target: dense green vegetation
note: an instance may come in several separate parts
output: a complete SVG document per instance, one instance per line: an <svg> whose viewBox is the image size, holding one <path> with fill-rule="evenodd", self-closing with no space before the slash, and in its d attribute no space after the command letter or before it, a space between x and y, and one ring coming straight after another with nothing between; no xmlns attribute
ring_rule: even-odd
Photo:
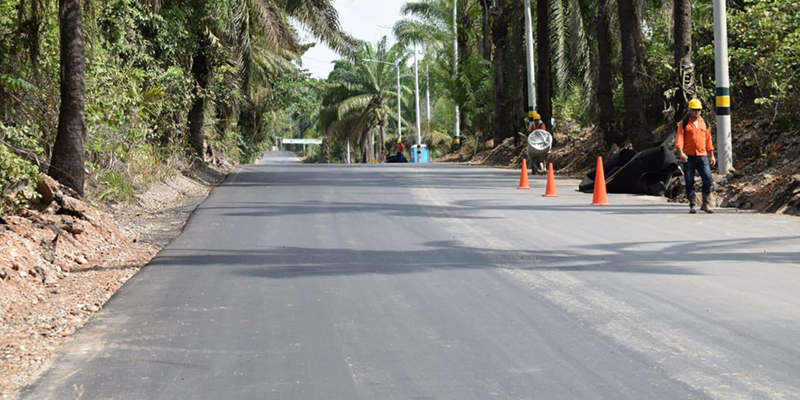
<svg viewBox="0 0 800 400"><path fill-rule="evenodd" d="M324 146L308 148L310 159L342 163L349 144L357 161L383 160L397 139L397 66L400 74L402 136L407 146L416 141L412 46L418 46L423 141L439 154L451 148L458 105L462 141L478 147L491 138L496 143L524 131L527 106L523 1L499 0L421 0L407 3L393 31L399 43L390 47L385 39L361 44L341 31L331 0L0 0L0 213L16 206L40 171L49 173L82 193L84 170L88 172L88 192L110 201L127 201L140 189L194 161L217 162L221 157L247 163L279 137L324 137ZM660 136L659 126L673 123L684 114L686 98L698 96L713 116L714 86L713 16L711 0L539 0L533 3L538 111L562 133L590 127L608 144L647 146ZM800 113L800 3L793 0L733 0L727 3L733 118L761 119L780 130L795 131ZM299 42L297 25L344 55L326 80L314 80L299 65L301 56L311 45Z"/></svg>
<svg viewBox="0 0 800 400"><path fill-rule="evenodd" d="M300 42L296 26L302 26L321 40L346 55L355 47L355 41L339 30L337 13L329 1L281 0L103 0L0 0L0 187L3 194L1 212L19 201L19 189L57 161L56 139L68 116L75 120L79 138L83 136L84 160L76 160L88 173L90 191L108 200L130 200L133 188L141 188L197 158L210 162L223 155L237 162L251 161L272 139L277 121L285 117L288 109L302 109L307 91L320 91L296 63L309 46ZM74 18L76 9L83 49L86 73L62 72L65 64L62 39L68 18ZM85 94L76 89L75 96L85 100L85 108L65 116L60 84L75 82L85 85ZM68 184L78 192L83 191L82 176L79 184ZM68 14L70 4L79 6Z"/></svg>
<svg viewBox="0 0 800 400"><path fill-rule="evenodd" d="M555 120L554 130L566 133L590 127L607 143L642 148L653 144L672 124L684 115L688 98L701 98L713 125L715 75L712 0L688 1L541 0L533 2L534 32L538 109L546 121ZM504 0L460 0L455 4L457 33L454 37L454 0L421 0L407 3L403 10L407 17L396 24L394 33L409 54L412 43L424 49L421 65L423 135L435 130L453 136L456 104L460 107L461 136L472 143L481 132L487 133L477 139L480 143L493 138L495 143L524 131L527 106L523 2ZM791 0L737 0L728 2L728 21L731 89L734 118L768 119L776 130L797 131L800 67L800 39L799 3ZM339 77L344 69L358 72L362 79L383 78L391 91L391 66L382 69L360 60L373 53L367 47L359 59L342 61L327 82L341 90L352 88ZM389 142L398 136L395 126L375 117L363 125L347 127L343 135L339 125L328 133L333 140L346 138L366 149L370 130L386 131ZM413 71L403 68L403 109L413 113ZM426 124L425 75L430 76L431 106L431 129ZM404 112L406 136L414 137L414 115ZM392 110L397 102L389 95L373 106ZM438 150L447 150L448 142L440 142ZM454 38L459 56L454 56ZM386 56L389 63L397 56ZM334 106L334 99L323 105Z"/></svg>

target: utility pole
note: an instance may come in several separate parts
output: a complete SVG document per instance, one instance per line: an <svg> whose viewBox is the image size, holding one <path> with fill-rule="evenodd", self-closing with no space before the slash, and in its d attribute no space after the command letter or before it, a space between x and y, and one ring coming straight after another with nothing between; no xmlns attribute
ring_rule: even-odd
<svg viewBox="0 0 800 400"><path fill-rule="evenodd" d="M427 128L430 133L430 125L431 113L430 106L431 108L430 97L430 89L429 70L429 66L426 62L426 110Z"/></svg>
<svg viewBox="0 0 800 400"><path fill-rule="evenodd" d="M400 68L400 64L398 60L395 65L397 72L397 104L398 110L397 108L398 138L398 143L402 142L402 133L401 100L401 96L400 89L401 91Z"/></svg>
<svg viewBox="0 0 800 400"><path fill-rule="evenodd" d="M417 162L419 163L421 160L421 154L422 152L421 147L422 143L421 138L420 108L419 87L419 76L417 56L417 45L415 42L414 47L414 57L415 79L415 95L416 117L417 143Z"/></svg>
<svg viewBox="0 0 800 400"><path fill-rule="evenodd" d="M347 164L349 164L351 163L350 150L350 141L348 138L347 143Z"/></svg>
<svg viewBox="0 0 800 400"><path fill-rule="evenodd" d="M457 37L458 33L457 10L457 6L458 0L453 0L453 48L454 52L453 71L454 79L457 79L458 71L458 42ZM456 101L455 108L454 135L454 141L456 148L460 148L460 112L458 103Z"/></svg>
<svg viewBox="0 0 800 400"><path fill-rule="evenodd" d="M733 170L733 157L730 114L730 87L728 71L728 61L726 7L725 0L714 0L713 4L714 22L715 55L716 105L717 131L718 164L718 173L723 176Z"/></svg>
<svg viewBox="0 0 800 400"><path fill-rule="evenodd" d="M528 99L528 107L529 131L534 122L532 114L537 109L535 86L534 61L533 36L533 32L530 0L523 0L524 4L525 22L526 51L527 67Z"/></svg>

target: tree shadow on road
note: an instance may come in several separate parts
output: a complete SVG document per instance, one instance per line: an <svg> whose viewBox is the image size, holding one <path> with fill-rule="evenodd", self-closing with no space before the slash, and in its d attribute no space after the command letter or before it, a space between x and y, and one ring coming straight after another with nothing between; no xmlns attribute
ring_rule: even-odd
<svg viewBox="0 0 800 400"><path fill-rule="evenodd" d="M531 270L543 270L678 275L707 275L703 270L711 263L724 267L732 264L763 264L758 268L768 268L776 264L794 264L799 266L800 251L773 251L781 243L793 244L800 240L798 236L780 237L719 240L608 243L582 247L540 251L528 250L505 250L467 246L457 241L424 242L424 249L407 250L389 249L383 250L325 249L289 246L259 250L246 250L236 251L167 249L153 261L152 266L176 266L184 268L194 268L208 266L220 267L235 275L275 279L290 279L320 276L340 276L374 274L394 275L446 271L516 268ZM766 246L771 247L772 251L761 250ZM793 249L798 246L784 246Z"/></svg>

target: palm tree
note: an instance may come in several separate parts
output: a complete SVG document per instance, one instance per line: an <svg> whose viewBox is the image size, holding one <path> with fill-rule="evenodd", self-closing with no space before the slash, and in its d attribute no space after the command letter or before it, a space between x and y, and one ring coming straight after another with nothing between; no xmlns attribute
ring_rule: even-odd
<svg viewBox="0 0 800 400"><path fill-rule="evenodd" d="M640 36L640 20L637 14L633 0L617 0L620 27L622 54L623 95L626 113L625 118L625 128L628 132L634 148L638 151L642 150L652 145L655 139L647 125L643 101L639 88L639 75L640 67L645 63L642 59L639 41Z"/></svg>
<svg viewBox="0 0 800 400"><path fill-rule="evenodd" d="M375 46L365 42L355 61L347 59L338 60L328 78L328 86L323 95L323 110L320 117L322 129L328 133L329 137L335 140L345 141L351 139L360 145L365 154L364 161L369 162L376 158L369 143L374 127L380 128L380 158L382 159L385 149L386 134L393 108L391 102L395 99L397 88L395 65L400 64L403 75L407 75L407 71L404 67L408 57L403 46L399 43L387 50L386 36ZM411 89L402 84L401 89L406 95L411 94ZM363 61L372 60L377 62Z"/></svg>
<svg viewBox="0 0 800 400"><path fill-rule="evenodd" d="M552 7L550 14L550 29L553 33L556 89L561 95L568 96L577 88L583 100L583 108L588 116L597 118L597 128L607 144L623 145L625 139L615 125L613 95L615 76L612 64L617 52L616 43L612 39L612 30L616 33L612 9L616 5L613 0L602 0L595 2L588 0L550 0Z"/></svg>
<svg viewBox="0 0 800 400"><path fill-rule="evenodd" d="M552 71L551 67L550 24L550 0L537 0L537 14L536 18L537 22L536 31L537 63L537 83L536 87L537 97L537 108L539 113L549 129L552 129L551 123L552 111ZM555 26L561 27L565 25L556 23ZM558 4L561 0L553 0Z"/></svg>
<svg viewBox="0 0 800 400"><path fill-rule="evenodd" d="M85 61L80 0L59 0L61 84L61 105L59 115L58 132L55 142L48 174L61 183L76 191L79 196L84 196L84 156L85 152L84 143L86 134L85 115Z"/></svg>
<svg viewBox="0 0 800 400"><path fill-rule="evenodd" d="M598 5L596 31L598 58L597 100L599 109L598 126L605 142L608 145L616 144L622 146L625 137L616 129L614 118L613 89L614 77L612 66L611 14L610 5L611 0L600 0Z"/></svg>
<svg viewBox="0 0 800 400"><path fill-rule="evenodd" d="M673 30L674 42L674 66L678 79L678 89L675 98L677 115L681 115L684 110L684 105L690 98L694 97L693 79L694 75L692 59L692 41L691 0L673 0L673 18L674 26Z"/></svg>
<svg viewBox="0 0 800 400"><path fill-rule="evenodd" d="M291 62L297 59L304 50L292 21L296 22L334 50L349 56L353 55L356 41L342 30L332 0L233 0L229 2L215 2L208 0L192 0L191 5L195 14L194 35L197 44L192 59L193 63L192 72L196 82L193 105L189 117L190 142L195 151L202 157L205 101L203 94L215 67L210 53L212 45L219 47L220 38L227 38L234 50L231 61L241 67L241 86L245 96L254 99L264 98L260 94L252 96L247 93L254 75L268 75L276 69L292 69ZM221 12L231 16L230 23L225 23L216 18Z"/></svg>
<svg viewBox="0 0 800 400"><path fill-rule="evenodd" d="M394 27L394 33L400 42L407 45L415 43L424 45L427 53L423 63L429 63L428 59L446 60L449 65L445 86L459 111L459 123L461 127L467 127L468 115L463 106L464 94L457 83L459 69L463 70L470 56L469 36L472 25L471 9L473 4L471 0L457 0L456 20L453 15L454 5L453 0L422 0L405 3L401 10L402 14L410 16L397 22ZM456 59L453 47L453 40L454 24L458 24L458 34L455 38L458 50Z"/></svg>
<svg viewBox="0 0 800 400"><path fill-rule="evenodd" d="M507 81L505 66L510 45L509 40L509 29L514 17L513 6L509 0L495 0L493 8L494 12L493 14L492 35L494 47L494 55L492 60L494 75L494 118L492 130L492 135L495 145L500 144L506 137L508 133L507 128L508 121L503 116L508 109L505 99L506 97L505 92Z"/></svg>

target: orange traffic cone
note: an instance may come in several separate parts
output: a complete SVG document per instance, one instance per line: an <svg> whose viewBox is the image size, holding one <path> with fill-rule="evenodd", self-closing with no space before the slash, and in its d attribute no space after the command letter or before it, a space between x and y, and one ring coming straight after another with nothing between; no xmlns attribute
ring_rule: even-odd
<svg viewBox="0 0 800 400"><path fill-rule="evenodd" d="M592 205L609 205L607 193L606 189L605 176L603 166L603 162L602 157L598 157L597 170L596 168L595 184L594 188L593 201Z"/></svg>
<svg viewBox="0 0 800 400"><path fill-rule="evenodd" d="M547 181L546 192L542 197L558 197L555 181L554 171L553 164L549 162L548 169L548 179Z"/></svg>
<svg viewBox="0 0 800 400"><path fill-rule="evenodd" d="M523 158L522 163L521 176L519 185L518 189L530 189L529 182L529 180L527 168L527 163L526 158Z"/></svg>

